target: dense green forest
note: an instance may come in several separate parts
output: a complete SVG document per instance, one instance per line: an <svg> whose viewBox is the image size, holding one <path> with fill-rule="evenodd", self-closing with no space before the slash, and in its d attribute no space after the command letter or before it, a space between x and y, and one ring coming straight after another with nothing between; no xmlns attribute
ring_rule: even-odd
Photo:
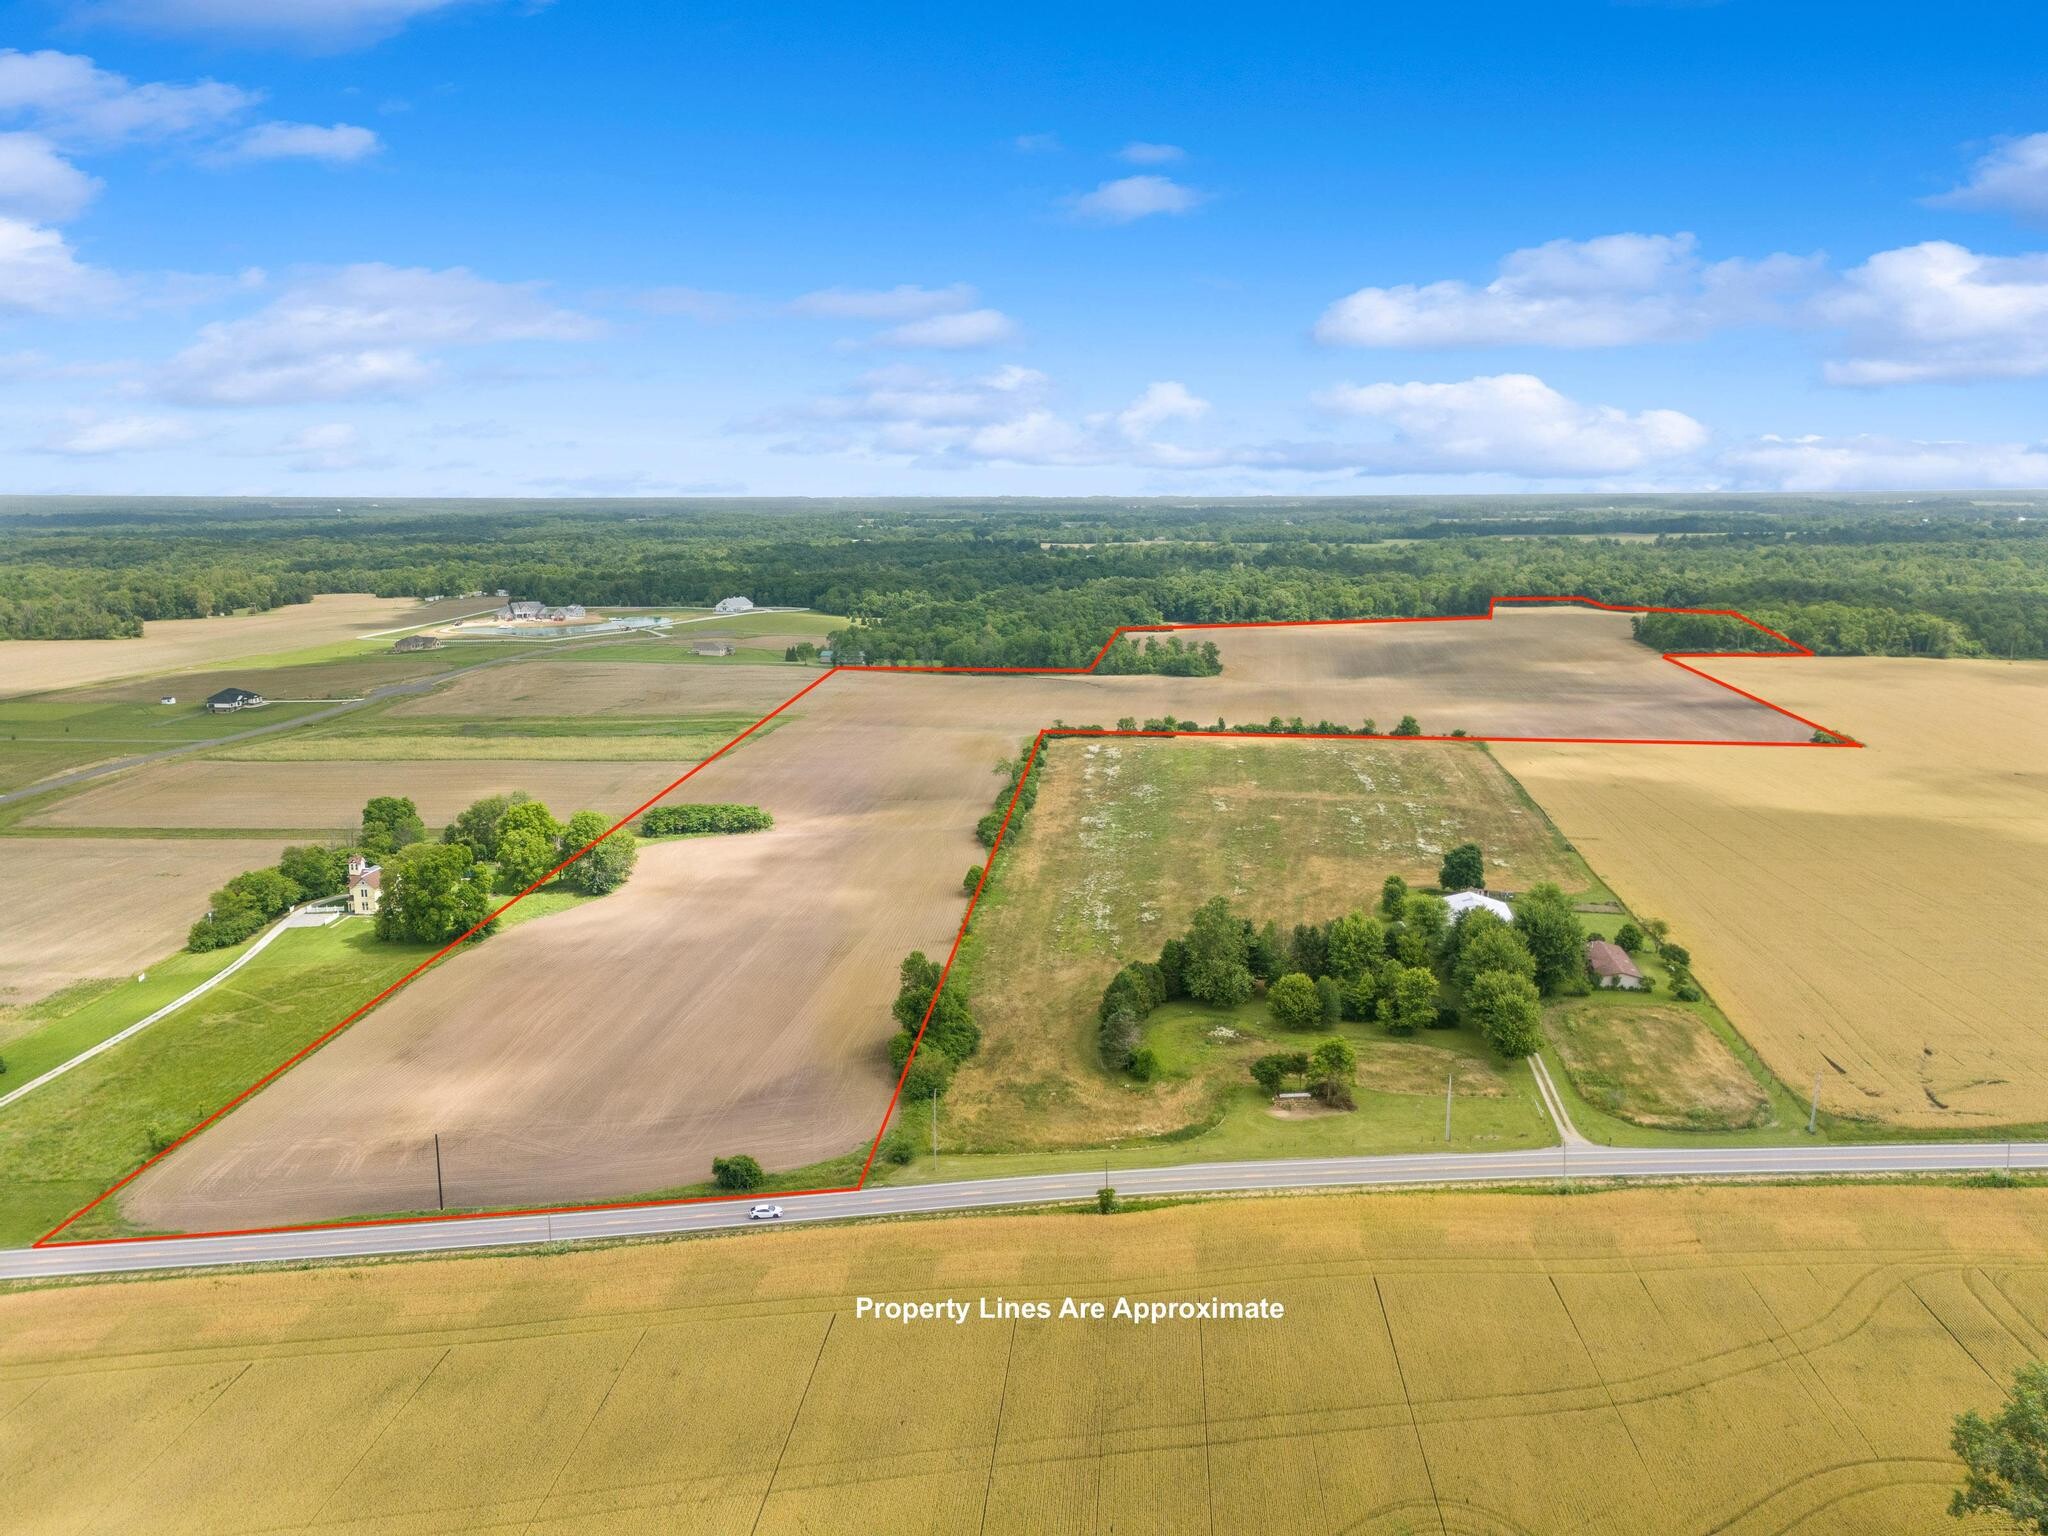
<svg viewBox="0 0 2048 1536"><path fill-rule="evenodd" d="M1738 609L1825 654L2048 656L2048 497L1966 497L1566 497L1171 500L452 502L332 503L14 498L0 503L0 638L90 638L138 634L141 621L276 606L334 590L409 596L502 588L551 603L649 605L705 603L730 594L852 616L855 628L836 637L842 660L1012 666L1082 665L1117 624L1483 613L1491 596L1577 594L1611 603ZM1641 640L1662 649L1713 649L1769 642L1738 625L1653 616L1638 626ZM1168 660L1140 655L1118 662L1150 668Z"/></svg>

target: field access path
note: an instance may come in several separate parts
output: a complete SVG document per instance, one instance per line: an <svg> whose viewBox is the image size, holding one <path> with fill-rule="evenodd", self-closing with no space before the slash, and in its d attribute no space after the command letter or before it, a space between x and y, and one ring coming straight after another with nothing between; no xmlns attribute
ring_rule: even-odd
<svg viewBox="0 0 2048 1536"><path fill-rule="evenodd" d="M440 1199L440 1148L468 1209L560 1209L694 1183L714 1155L745 1147L769 1167L798 1168L866 1146L862 1184L901 1090L883 1051L894 1024L885 1006L901 955L914 948L954 959L987 879L983 874L964 903L957 869L988 856L970 832L990 803L989 768L1024 741L1033 762L1049 738L1133 735L1403 743L1440 751L1500 741L1844 750L1855 740L1631 639L1625 609L1573 598L1497 598L1483 615L1131 627L1217 640L1224 658L1220 677L1099 674L1120 628L1086 666L1049 669L836 666L615 822L606 837L686 784L701 797L759 803L776 817L773 831L716 844L649 846L635 881L605 900L505 934L453 967L438 967L465 934L257 1081L44 1237L47 1244L120 1191L124 1218L147 1230L216 1234L273 1230L382 1212L434 1210ZM1809 655L1781 634L1726 612L1781 649L1729 653L1749 658ZM1407 714L1428 724L1409 738L1352 722ZM602 1001L583 981L602 971ZM1004 806L998 851L1017 800Z"/></svg>
<svg viewBox="0 0 2048 1536"><path fill-rule="evenodd" d="M288 1263L681 1235L749 1227L757 1198L776 1200L784 1221L828 1221L1094 1201L1105 1176L1088 1172L828 1191L775 1197L743 1196L501 1216L436 1218L214 1236L123 1239L0 1250L0 1282L214 1266ZM1573 1179L1628 1182L1744 1178L1818 1178L2048 1171L2048 1143L1949 1143L1765 1148L1619 1148L1571 1145L1525 1152L1420 1154L1209 1164L1107 1171L1106 1176L1124 1198L1406 1186L1570 1184Z"/></svg>

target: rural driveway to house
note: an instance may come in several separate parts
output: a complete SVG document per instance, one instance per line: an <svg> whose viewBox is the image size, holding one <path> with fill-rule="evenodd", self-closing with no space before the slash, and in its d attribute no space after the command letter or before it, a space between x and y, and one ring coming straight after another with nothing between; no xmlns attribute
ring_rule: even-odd
<svg viewBox="0 0 2048 1536"><path fill-rule="evenodd" d="M233 1236L145 1239L0 1251L0 1280L32 1280L119 1272L317 1260L658 1236L747 1227L754 1198L777 1198L787 1221L835 1220L1093 1200L1102 1179L1091 1170L1073 1173L892 1187L802 1196L758 1197L553 1214L425 1220ZM1570 1178L1636 1180L2020 1171L2048 1171L2048 1142L1896 1144L1773 1148L1617 1148L1582 1146L1493 1154L1445 1153L1194 1165L1109 1172L1119 1195L1132 1197L1383 1186L1546 1182Z"/></svg>

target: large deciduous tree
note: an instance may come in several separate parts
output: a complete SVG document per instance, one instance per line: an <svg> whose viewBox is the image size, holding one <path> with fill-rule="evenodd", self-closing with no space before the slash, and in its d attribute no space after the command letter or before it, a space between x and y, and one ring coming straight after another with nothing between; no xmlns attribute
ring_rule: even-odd
<svg viewBox="0 0 2048 1536"><path fill-rule="evenodd" d="M1366 975L1386 957L1387 941L1385 927L1379 920L1354 912L1335 919L1327 926L1325 945L1330 974L1343 982L1351 983Z"/></svg>
<svg viewBox="0 0 2048 1536"><path fill-rule="evenodd" d="M1452 892L1484 888L1485 881L1483 852L1478 844L1467 841L1451 849L1445 856L1440 866L1439 885L1444 892Z"/></svg>
<svg viewBox="0 0 2048 1536"><path fill-rule="evenodd" d="M1535 961L1522 937L1514 927L1489 911L1475 908L1459 920L1454 931L1456 949L1451 972L1461 986L1469 986L1478 974L1488 971L1505 971L1533 981L1536 973Z"/></svg>
<svg viewBox="0 0 2048 1536"><path fill-rule="evenodd" d="M1186 939L1182 978L1188 997L1214 1006L1231 1007L1249 1000L1254 986L1248 961L1250 944L1243 921L1231 912L1226 900L1218 896L1197 910Z"/></svg>
<svg viewBox="0 0 2048 1536"><path fill-rule="evenodd" d="M637 861L637 838L624 827L606 836L611 821L600 813L585 810L574 813L564 828L557 850L560 858L575 858L563 872L563 880L573 888L591 895L602 895L624 884Z"/></svg>
<svg viewBox="0 0 2048 1536"><path fill-rule="evenodd" d="M405 942L446 943L481 923L490 911L489 895L482 876L464 845L417 843L394 854L384 865L376 930L379 938Z"/></svg>
<svg viewBox="0 0 2048 1536"><path fill-rule="evenodd" d="M1302 1030L1320 1027L1323 1022L1323 1006L1313 981L1304 974L1294 973L1280 978L1270 986L1267 997L1269 1009L1276 1023L1287 1029Z"/></svg>
<svg viewBox="0 0 2048 1536"><path fill-rule="evenodd" d="M1949 1513L1958 1518L1981 1512L1999 1512L2021 1529L2048 1534L2048 1363L2034 1362L2020 1367L2002 1409L1988 1419L1972 1409L1955 1418L1951 1445L1965 1467L1964 1485L1953 1495Z"/></svg>
<svg viewBox="0 0 2048 1536"><path fill-rule="evenodd" d="M1433 973L1425 967L1399 965L1394 967L1387 984L1381 988L1378 1004L1380 1022L1390 1034L1401 1036L1412 1035L1416 1030L1429 1027L1435 1020L1438 1004L1438 983Z"/></svg>
<svg viewBox="0 0 2048 1536"><path fill-rule="evenodd" d="M374 861L381 861L400 849L425 839L426 829L414 803L410 798L384 796L371 799L364 807L358 843L363 853Z"/></svg>
<svg viewBox="0 0 2048 1536"><path fill-rule="evenodd" d="M1540 1044L1540 1001L1535 985L1525 977L1504 971L1479 972L1465 992L1466 1012L1498 1053L1514 1060L1534 1053Z"/></svg>
<svg viewBox="0 0 2048 1536"><path fill-rule="evenodd" d="M1582 983L1585 972L1585 935L1570 902L1555 884L1545 882L1534 887L1514 902L1515 926L1535 962L1535 983L1544 994L1553 994Z"/></svg>

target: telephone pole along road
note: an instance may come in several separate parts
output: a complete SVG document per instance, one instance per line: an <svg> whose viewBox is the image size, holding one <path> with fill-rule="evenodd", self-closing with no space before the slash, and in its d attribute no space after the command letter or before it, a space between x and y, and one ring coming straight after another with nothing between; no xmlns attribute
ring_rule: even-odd
<svg viewBox="0 0 2048 1536"><path fill-rule="evenodd" d="M220 1237L160 1238L0 1251L0 1281L228 1265L287 1263L681 1234L748 1227L753 1195L732 1200L533 1215L424 1220ZM1757 1148L1619 1148L1585 1145L1568 1148L1570 1174L1576 1178L1638 1180L2021 1171L2048 1171L2048 1142L1998 1143L1975 1142ZM1111 1171L1118 1194L1131 1197L1464 1183L1540 1183L1564 1177L1566 1148L1522 1152L1444 1153L1206 1164ZM1095 1171L872 1188L855 1192L778 1196L786 1221L823 1221L1093 1200L1102 1179Z"/></svg>

